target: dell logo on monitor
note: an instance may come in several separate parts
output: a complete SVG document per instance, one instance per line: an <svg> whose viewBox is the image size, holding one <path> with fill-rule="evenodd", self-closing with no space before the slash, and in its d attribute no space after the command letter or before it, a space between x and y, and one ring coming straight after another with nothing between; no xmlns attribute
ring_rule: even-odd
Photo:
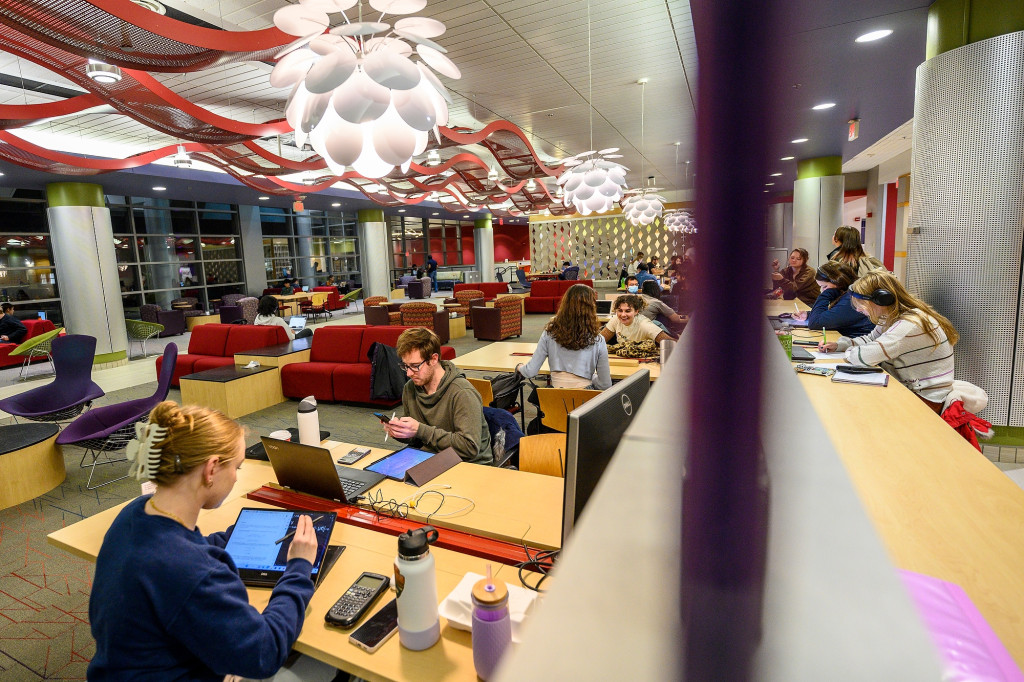
<svg viewBox="0 0 1024 682"><path fill-rule="evenodd" d="M631 416L633 408L630 398L626 395L624 393L621 397L621 403L624 411L627 416Z"/></svg>

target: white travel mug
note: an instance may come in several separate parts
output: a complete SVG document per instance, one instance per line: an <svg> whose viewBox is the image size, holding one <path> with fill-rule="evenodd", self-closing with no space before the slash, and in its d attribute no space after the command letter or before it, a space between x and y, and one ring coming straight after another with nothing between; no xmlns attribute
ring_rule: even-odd
<svg viewBox="0 0 1024 682"><path fill-rule="evenodd" d="M320 430L317 406L314 396L310 396L303 399L299 405L297 418L300 443L305 445L320 446Z"/></svg>

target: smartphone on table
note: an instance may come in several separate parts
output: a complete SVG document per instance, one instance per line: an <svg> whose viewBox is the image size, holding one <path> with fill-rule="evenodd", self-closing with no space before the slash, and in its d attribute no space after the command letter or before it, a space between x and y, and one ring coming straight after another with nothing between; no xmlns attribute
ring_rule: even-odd
<svg viewBox="0 0 1024 682"><path fill-rule="evenodd" d="M397 599L393 599L365 622L349 636L349 642L371 653L377 651L397 630L398 622Z"/></svg>

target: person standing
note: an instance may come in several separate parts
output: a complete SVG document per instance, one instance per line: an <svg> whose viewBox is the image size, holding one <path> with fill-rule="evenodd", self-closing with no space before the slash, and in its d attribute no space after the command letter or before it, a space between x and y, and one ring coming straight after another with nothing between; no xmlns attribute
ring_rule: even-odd
<svg viewBox="0 0 1024 682"><path fill-rule="evenodd" d="M0 308L0 341L15 343L21 343L27 334L27 329L25 325L13 315L13 305L8 302L4 302Z"/></svg>
<svg viewBox="0 0 1024 682"><path fill-rule="evenodd" d="M430 278L432 282L432 290L437 292L437 272L438 264L432 254L428 254L426 262L426 273Z"/></svg>

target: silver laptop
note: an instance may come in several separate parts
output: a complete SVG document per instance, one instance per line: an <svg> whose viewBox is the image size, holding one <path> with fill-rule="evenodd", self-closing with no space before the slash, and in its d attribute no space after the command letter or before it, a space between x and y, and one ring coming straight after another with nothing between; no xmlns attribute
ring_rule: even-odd
<svg viewBox="0 0 1024 682"><path fill-rule="evenodd" d="M311 288L307 285L303 285L305 286L302 286L302 290L304 293L308 293L310 289Z"/></svg>
<svg viewBox="0 0 1024 682"><path fill-rule="evenodd" d="M305 326L306 322L306 317L298 315L290 317L289 324L290 328L294 331L298 331L302 330Z"/></svg>
<svg viewBox="0 0 1024 682"><path fill-rule="evenodd" d="M280 485L290 488L296 491L348 503L364 492L385 479L385 475L335 464L329 450L324 448L271 438L265 436L260 438Z"/></svg>

